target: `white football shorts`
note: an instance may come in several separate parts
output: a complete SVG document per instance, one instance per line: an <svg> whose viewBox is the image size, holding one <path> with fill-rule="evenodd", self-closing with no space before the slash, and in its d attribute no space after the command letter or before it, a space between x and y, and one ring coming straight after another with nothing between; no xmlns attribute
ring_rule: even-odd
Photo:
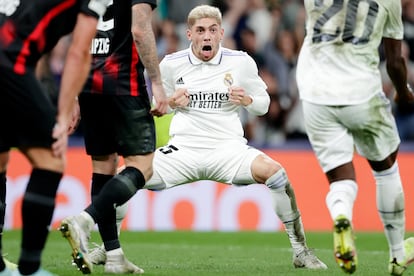
<svg viewBox="0 0 414 276"><path fill-rule="evenodd" d="M160 190L200 180L210 180L230 184L244 185L257 183L252 176L251 169L251 165L254 159L263 152L238 141L222 143L215 148L190 147L180 144L170 144L156 150L153 162L153 176L147 182L143 189Z"/></svg>
<svg viewBox="0 0 414 276"><path fill-rule="evenodd" d="M400 143L400 140L395 120L392 114L390 102L383 93L378 93L367 102L355 105L333 106L321 105L303 101L304 119L308 136L313 149L324 172L327 172L339 166L352 161L355 147L360 155L372 161L381 161L397 149Z"/></svg>

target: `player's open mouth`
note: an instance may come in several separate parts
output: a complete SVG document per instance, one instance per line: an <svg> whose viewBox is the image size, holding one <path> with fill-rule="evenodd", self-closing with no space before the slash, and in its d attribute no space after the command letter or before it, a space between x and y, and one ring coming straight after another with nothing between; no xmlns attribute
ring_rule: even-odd
<svg viewBox="0 0 414 276"><path fill-rule="evenodd" d="M208 55L208 53L209 55L212 49L210 45L204 45L206 46L202 46L204 47L200 49L204 52L203 53Z"/></svg>
<svg viewBox="0 0 414 276"><path fill-rule="evenodd" d="M202 47L202 52L201 50L203 57L204 60L209 60L212 56L212 49L211 45L206 45Z"/></svg>

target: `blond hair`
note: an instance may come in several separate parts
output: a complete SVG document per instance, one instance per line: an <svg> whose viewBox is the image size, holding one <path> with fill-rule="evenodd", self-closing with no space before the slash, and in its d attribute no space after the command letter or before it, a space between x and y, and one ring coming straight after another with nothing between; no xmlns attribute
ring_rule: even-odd
<svg viewBox="0 0 414 276"><path fill-rule="evenodd" d="M214 18L220 26L222 23L222 15L220 10L216 7L208 5L199 5L191 10L188 16L187 23L188 27L190 28L194 25L197 20L205 18Z"/></svg>

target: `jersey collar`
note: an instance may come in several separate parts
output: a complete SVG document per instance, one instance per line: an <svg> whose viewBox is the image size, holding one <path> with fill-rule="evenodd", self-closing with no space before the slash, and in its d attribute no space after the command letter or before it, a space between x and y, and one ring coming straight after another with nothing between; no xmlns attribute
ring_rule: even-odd
<svg viewBox="0 0 414 276"><path fill-rule="evenodd" d="M189 59L191 63L191 64L196 65L204 64L213 65L218 65L221 63L222 57L222 47L220 46L216 55L210 60L205 62L197 58L194 54L191 47L193 45L190 45L189 50Z"/></svg>

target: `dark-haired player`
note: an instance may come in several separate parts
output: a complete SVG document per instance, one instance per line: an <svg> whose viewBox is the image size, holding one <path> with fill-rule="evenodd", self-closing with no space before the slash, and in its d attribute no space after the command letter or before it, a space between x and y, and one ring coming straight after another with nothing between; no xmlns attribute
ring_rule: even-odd
<svg viewBox="0 0 414 276"><path fill-rule="evenodd" d="M80 92L88 74L91 60L89 51L91 38L95 35L98 17L106 11L107 0L54 0L44 1L19 0L15 1L0 1L0 122L2 126L0 133L0 157L2 158L0 176L0 218L4 222L5 204L5 175L10 147L17 147L26 157L33 167L22 202L22 220L23 224L20 256L18 263L18 269L13 275L32 275L43 276L51 274L41 267L41 258L48 234L55 205L55 196L64 170L68 136L76 96ZM61 37L73 31L73 38L67 56L60 89L60 95L57 110L46 95L35 75L35 65L42 55L50 51ZM0 275L4 276L11 275L11 271L5 267L4 261L0 257Z"/></svg>

